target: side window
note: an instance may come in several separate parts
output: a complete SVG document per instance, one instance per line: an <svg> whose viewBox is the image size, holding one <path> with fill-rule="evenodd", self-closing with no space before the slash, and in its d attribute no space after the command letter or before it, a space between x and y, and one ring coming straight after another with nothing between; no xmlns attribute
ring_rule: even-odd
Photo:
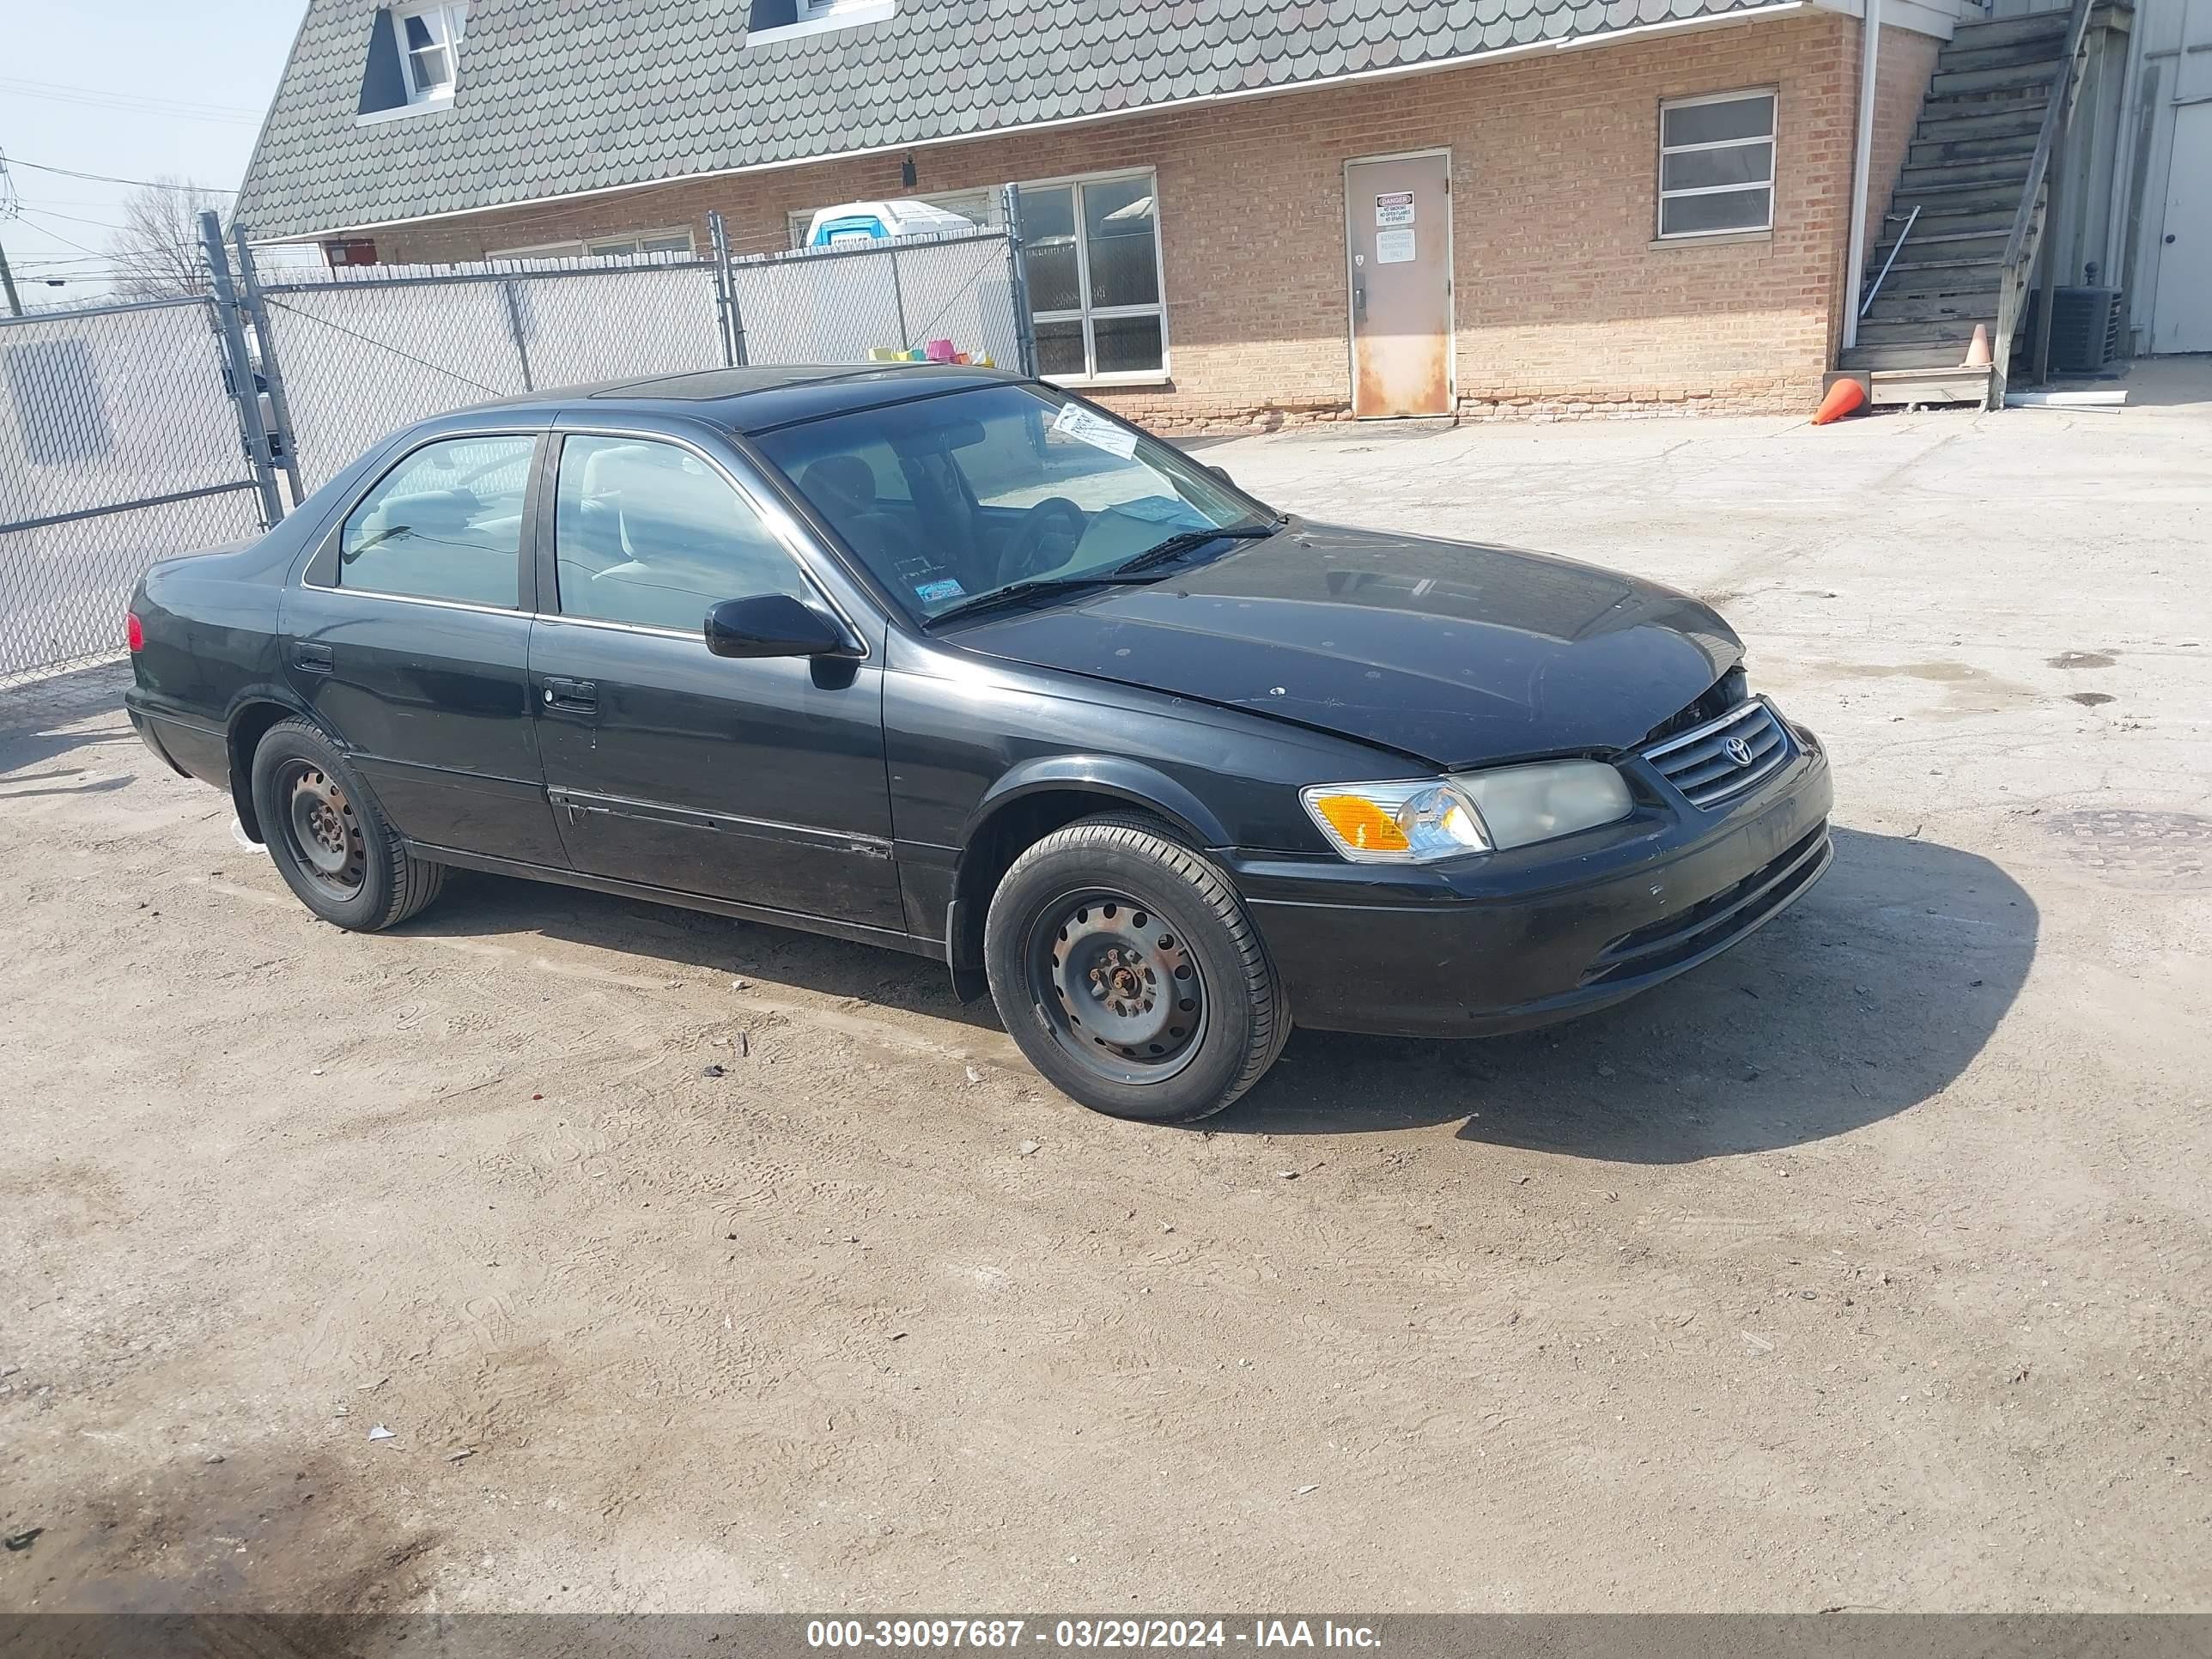
<svg viewBox="0 0 2212 1659"><path fill-rule="evenodd" d="M811 600L812 592L795 564L745 500L699 458L672 444L638 439L577 436L563 441L556 488L556 549L559 608L563 615L690 631L699 630L710 607L724 600L778 592Z"/></svg>
<svg viewBox="0 0 2212 1659"><path fill-rule="evenodd" d="M378 483L348 515L341 532L337 586L362 592L512 607L518 603L518 570L524 503L536 440L529 436L465 437L433 443L411 453Z"/></svg>

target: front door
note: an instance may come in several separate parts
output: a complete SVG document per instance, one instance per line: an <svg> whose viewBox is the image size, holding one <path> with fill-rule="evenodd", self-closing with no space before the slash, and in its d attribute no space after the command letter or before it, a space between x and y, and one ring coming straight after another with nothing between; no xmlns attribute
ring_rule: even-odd
<svg viewBox="0 0 2212 1659"><path fill-rule="evenodd" d="M830 608L753 501L690 446L643 436L572 434L562 440L550 527L552 560L539 557L539 611L529 646L530 674L546 786L572 863L580 872L780 911L896 930L902 927L881 722L881 630L864 659L723 659L708 653L702 634L706 612L721 600L781 592Z"/></svg>
<svg viewBox="0 0 2212 1659"><path fill-rule="evenodd" d="M1352 410L1358 418L1447 415L1452 408L1452 303L1450 245L1449 155L1446 151L1350 162L1346 169L1351 311Z"/></svg>
<svg viewBox="0 0 2212 1659"><path fill-rule="evenodd" d="M2157 353L2212 351L2212 101L2183 105L2175 110L2168 198L2165 214L2155 291L2151 350ZM2210 40L2195 52L2212 51Z"/></svg>

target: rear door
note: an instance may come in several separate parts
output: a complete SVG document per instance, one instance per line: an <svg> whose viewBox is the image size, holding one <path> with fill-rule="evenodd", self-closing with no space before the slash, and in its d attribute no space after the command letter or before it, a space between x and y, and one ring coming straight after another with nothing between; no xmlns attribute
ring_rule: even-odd
<svg viewBox="0 0 2212 1659"><path fill-rule="evenodd" d="M1451 242L1449 152L1431 152L1348 162L1346 170L1353 414L1359 418L1447 415L1453 402Z"/></svg>
<svg viewBox="0 0 2212 1659"><path fill-rule="evenodd" d="M287 596L283 614L285 669L292 688L350 751L395 829L423 845L558 866L566 860L544 794L526 674L534 573L522 557L542 431L509 428L434 436L403 453L349 508Z"/></svg>
<svg viewBox="0 0 2212 1659"><path fill-rule="evenodd" d="M794 539L803 533L735 453L659 433L580 430L561 436L550 503L538 516L541 604L528 654L544 774L560 831L577 870L617 879L872 927L902 928L881 722L882 622L860 626L807 571ZM836 615L868 647L866 659L730 659L710 655L702 640L705 613L719 601L782 592Z"/></svg>

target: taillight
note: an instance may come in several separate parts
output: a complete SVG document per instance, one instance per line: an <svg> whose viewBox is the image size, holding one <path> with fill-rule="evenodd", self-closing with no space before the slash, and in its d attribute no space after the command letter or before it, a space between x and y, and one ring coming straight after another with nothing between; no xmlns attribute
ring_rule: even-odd
<svg viewBox="0 0 2212 1659"><path fill-rule="evenodd" d="M136 653L143 650L144 644L144 632L142 622L135 612L129 612L126 617L126 641L130 652Z"/></svg>

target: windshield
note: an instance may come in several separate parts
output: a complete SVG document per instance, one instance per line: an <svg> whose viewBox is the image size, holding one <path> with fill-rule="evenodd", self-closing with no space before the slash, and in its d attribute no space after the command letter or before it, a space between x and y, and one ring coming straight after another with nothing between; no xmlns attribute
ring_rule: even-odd
<svg viewBox="0 0 2212 1659"><path fill-rule="evenodd" d="M806 422L760 436L757 446L890 591L925 620L1017 582L1073 580L1104 574L1174 538L1200 532L1270 526L1275 518L1170 446L1042 388L1002 384Z"/></svg>

